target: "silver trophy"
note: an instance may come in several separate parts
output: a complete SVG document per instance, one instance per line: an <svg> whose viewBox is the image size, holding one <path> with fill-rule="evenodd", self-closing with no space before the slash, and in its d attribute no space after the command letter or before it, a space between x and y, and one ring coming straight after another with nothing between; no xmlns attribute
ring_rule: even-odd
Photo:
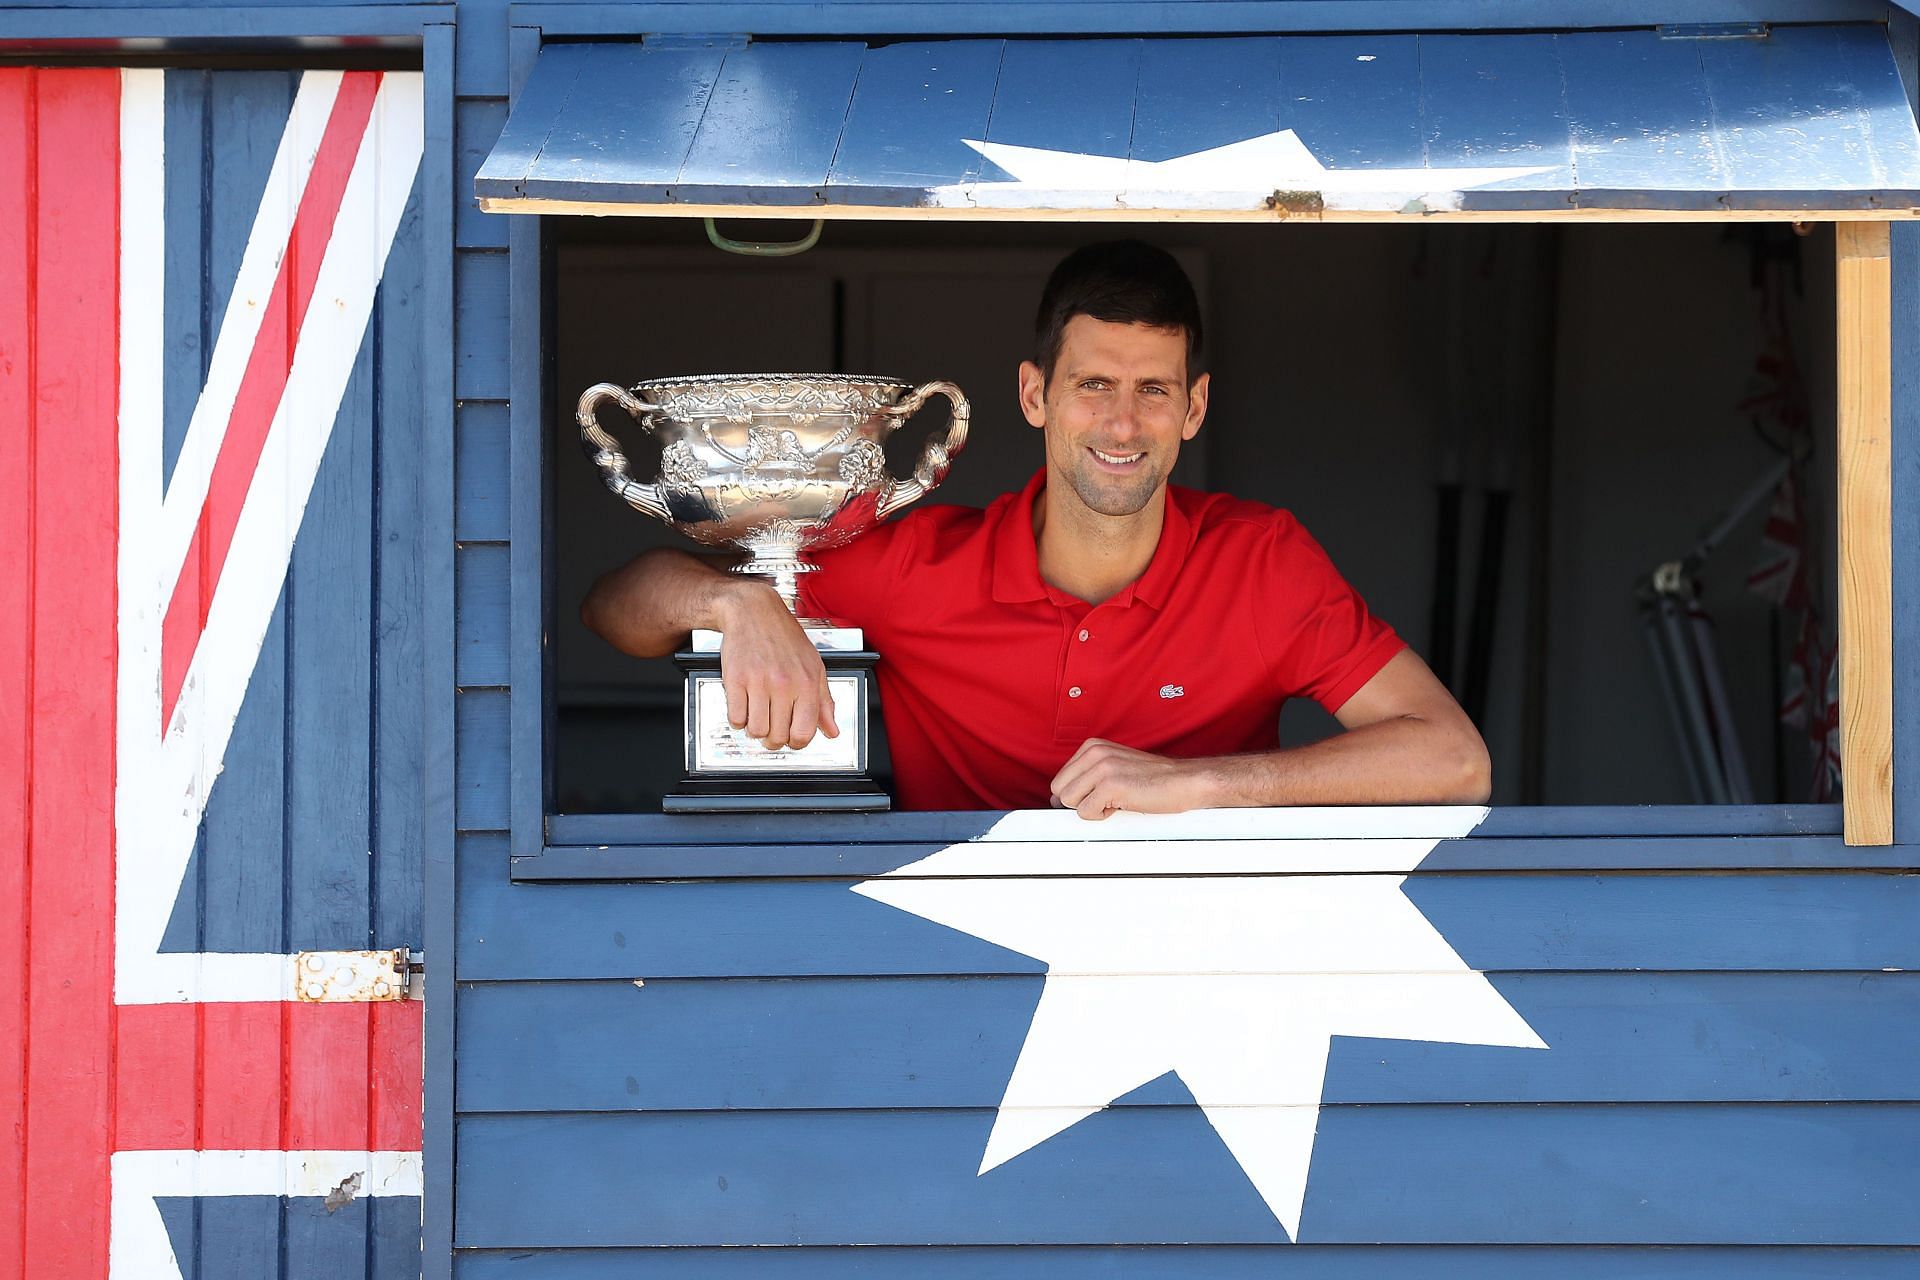
<svg viewBox="0 0 1920 1280"><path fill-rule="evenodd" d="M663 805L669 811L884 810L888 797L868 778L868 705L874 655L859 628L800 615L799 576L815 570L806 553L843 545L939 486L966 442L971 409L955 385L940 380L917 386L881 377L764 374L679 377L645 381L628 388L601 382L581 394L576 415L584 447L613 493L703 545L748 553L732 571L765 579L801 622L825 661L840 738L817 736L806 748L772 751L729 725L720 677L718 632L697 631L677 660L685 672L686 779ZM888 471L881 442L936 394L947 397L952 413L945 431L926 440L909 479L898 479ZM652 483L634 480L619 442L597 421L596 410L607 401L617 404L662 444L661 477Z"/></svg>

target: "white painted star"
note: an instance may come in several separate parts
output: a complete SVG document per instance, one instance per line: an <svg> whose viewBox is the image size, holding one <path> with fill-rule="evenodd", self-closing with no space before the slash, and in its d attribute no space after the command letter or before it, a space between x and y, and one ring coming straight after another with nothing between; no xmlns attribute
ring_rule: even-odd
<svg viewBox="0 0 1920 1280"><path fill-rule="evenodd" d="M1327 209L1398 210L1417 200L1427 210L1457 208L1461 191L1550 170L1556 166L1518 166L1371 168L1327 169L1290 128L1156 162L967 139L961 140L1015 178L1010 182L972 182L933 189L934 202L945 206L1206 209L1261 209L1276 192L1317 192Z"/></svg>
<svg viewBox="0 0 1920 1280"><path fill-rule="evenodd" d="M1048 963L1046 981L982 1157L983 1175L1170 1070L1176 1072L1291 1239L1297 1238L1332 1035L1544 1048L1548 1047L1483 976L1470 968L1400 890L1406 875L1446 836L1464 835L1486 815L1483 809L1258 811L1154 819L1120 814L1096 826L1067 814L1015 814L980 842L956 845L855 888L855 892ZM1233 838L1252 824L1278 838Z"/></svg>

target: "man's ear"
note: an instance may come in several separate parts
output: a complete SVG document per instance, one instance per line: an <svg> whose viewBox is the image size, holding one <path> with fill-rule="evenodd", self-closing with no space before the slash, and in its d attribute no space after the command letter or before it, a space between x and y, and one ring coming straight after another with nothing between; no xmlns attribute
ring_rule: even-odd
<svg viewBox="0 0 1920 1280"><path fill-rule="evenodd" d="M1210 374L1204 373L1194 380L1189 390L1189 402L1186 419L1182 431L1182 439L1188 441L1194 438L1201 426L1207 409L1210 380Z"/></svg>
<svg viewBox="0 0 1920 1280"><path fill-rule="evenodd" d="M1023 413L1030 425L1037 428L1045 428L1045 377L1038 365L1032 361L1023 361L1018 369L1019 399Z"/></svg>

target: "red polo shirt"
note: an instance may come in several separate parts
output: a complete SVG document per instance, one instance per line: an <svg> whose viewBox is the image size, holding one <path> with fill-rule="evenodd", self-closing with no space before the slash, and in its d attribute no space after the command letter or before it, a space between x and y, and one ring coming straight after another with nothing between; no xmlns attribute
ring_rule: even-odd
<svg viewBox="0 0 1920 1280"><path fill-rule="evenodd" d="M1045 483L1044 468L1021 492L1002 496L986 509L923 507L817 559L820 571L803 577L803 603L809 612L862 627L880 658L878 674L901 808L920 810L1046 807L1051 778L1088 737L1099 737L1175 758L1211 756L1275 748L1280 707L1289 696L1308 696L1335 711L1404 646L1392 630L1373 616L1310 536L1288 512L1232 497L1170 486L1161 540L1143 576L1097 607L1048 586L1039 575L1032 508Z"/></svg>

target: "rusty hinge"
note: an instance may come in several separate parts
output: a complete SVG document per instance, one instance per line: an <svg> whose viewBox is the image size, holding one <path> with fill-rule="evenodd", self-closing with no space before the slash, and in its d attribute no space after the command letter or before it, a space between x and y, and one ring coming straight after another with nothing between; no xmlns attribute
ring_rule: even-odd
<svg viewBox="0 0 1920 1280"><path fill-rule="evenodd" d="M343 951L303 951L296 954L295 988L297 1001L311 1003L380 1002L417 998L416 981L424 973L424 961L406 947L383 950Z"/></svg>

